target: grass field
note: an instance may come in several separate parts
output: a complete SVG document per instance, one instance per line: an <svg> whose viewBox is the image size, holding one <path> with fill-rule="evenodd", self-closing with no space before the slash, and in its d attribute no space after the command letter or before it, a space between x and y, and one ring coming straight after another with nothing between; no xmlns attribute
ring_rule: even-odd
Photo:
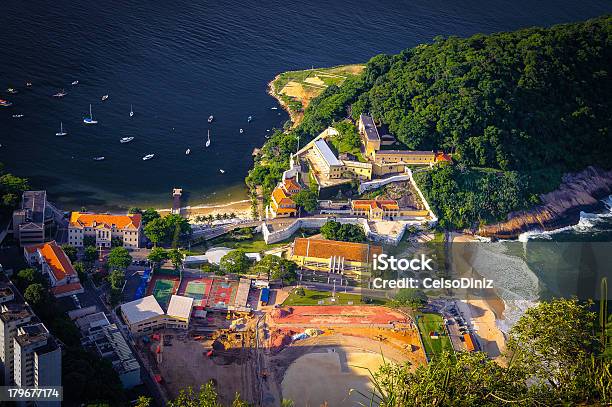
<svg viewBox="0 0 612 407"><path fill-rule="evenodd" d="M433 356L441 354L441 352L446 351L453 353L452 346L444 328L443 318L439 314L425 313L427 314L420 313L417 314L418 322L418 326L425 349L426 353L429 358ZM444 334L444 336L439 336L438 339L432 339L429 334L429 333L434 331L440 334Z"/></svg>
<svg viewBox="0 0 612 407"><path fill-rule="evenodd" d="M222 236L211 240L203 244L199 244L196 246L192 246L191 253L196 254L200 254L206 251L207 249L215 247L225 247L233 249L241 249L251 253L257 253L261 252L289 244L292 240L288 240L271 244L266 244L261 234L257 234L252 239L242 240L238 240Z"/></svg>
<svg viewBox="0 0 612 407"><path fill-rule="evenodd" d="M153 290L153 294L159 303L163 306L167 305L173 292L175 282L173 280L157 279L155 283Z"/></svg>
<svg viewBox="0 0 612 407"><path fill-rule="evenodd" d="M372 302L366 303L362 301L362 296L358 294L349 294L336 291L336 299L333 303L331 300L331 292L305 289L305 296L298 296L295 292L295 288L285 300L282 305L285 306L312 305L383 305L387 303L387 300L377 299L373 299Z"/></svg>

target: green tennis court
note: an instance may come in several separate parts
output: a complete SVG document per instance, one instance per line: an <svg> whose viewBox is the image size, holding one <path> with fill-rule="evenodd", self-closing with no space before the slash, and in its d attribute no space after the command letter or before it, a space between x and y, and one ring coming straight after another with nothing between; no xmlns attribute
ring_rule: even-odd
<svg viewBox="0 0 612 407"><path fill-rule="evenodd" d="M199 281L192 281L187 284L185 291L184 295L192 298L197 302L201 302L205 295L207 284L203 282Z"/></svg>
<svg viewBox="0 0 612 407"><path fill-rule="evenodd" d="M166 306L169 302L170 298L173 293L174 286L175 282L173 280L157 279L155 283L153 290L153 295L162 306Z"/></svg>

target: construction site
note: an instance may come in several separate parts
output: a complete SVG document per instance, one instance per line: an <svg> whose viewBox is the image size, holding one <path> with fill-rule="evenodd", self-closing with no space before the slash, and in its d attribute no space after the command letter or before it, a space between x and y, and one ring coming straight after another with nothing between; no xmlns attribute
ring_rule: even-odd
<svg viewBox="0 0 612 407"><path fill-rule="evenodd" d="M162 328L136 339L137 347L149 371L166 399L176 398L181 390L187 387L198 388L211 380L217 389L222 404L229 405L236 395L255 405L278 406L284 398L294 400L297 405L320 405L326 402L333 406L355 405L360 394L371 393L370 375L384 363L398 363L409 362L414 366L425 364L426 360L418 330L410 317L396 310L380 306L281 306L288 290L260 288L250 284L246 290L246 281L232 282L221 279L185 279L164 283L162 278L152 278L147 291L164 301L165 296L178 295L189 296L194 299L191 319L187 330L167 329ZM238 308L236 301L246 301L246 307Z"/></svg>

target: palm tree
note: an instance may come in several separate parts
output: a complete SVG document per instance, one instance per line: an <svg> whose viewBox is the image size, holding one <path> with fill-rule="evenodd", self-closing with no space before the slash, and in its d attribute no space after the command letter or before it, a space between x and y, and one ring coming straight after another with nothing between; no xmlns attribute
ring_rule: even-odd
<svg viewBox="0 0 612 407"><path fill-rule="evenodd" d="M236 218L236 215L233 211L232 213L231 211L230 216L231 219Z"/></svg>

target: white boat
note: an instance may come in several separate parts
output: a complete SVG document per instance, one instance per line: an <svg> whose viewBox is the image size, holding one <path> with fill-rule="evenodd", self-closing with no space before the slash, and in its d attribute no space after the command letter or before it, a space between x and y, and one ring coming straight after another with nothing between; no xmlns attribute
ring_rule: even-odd
<svg viewBox="0 0 612 407"><path fill-rule="evenodd" d="M30 82L26 82L26 87L32 87L32 83Z"/></svg>
<svg viewBox="0 0 612 407"><path fill-rule="evenodd" d="M245 131L241 128L240 131L241 134Z"/></svg>
<svg viewBox="0 0 612 407"><path fill-rule="evenodd" d="M67 134L68 133L64 131L63 127L63 123L61 121L60 123L60 130L57 134L56 132L56 136L66 136Z"/></svg>
<svg viewBox="0 0 612 407"><path fill-rule="evenodd" d="M99 123L95 120L93 118L91 104L90 105L90 114L89 118L84 118L83 121L86 124L95 124Z"/></svg>
<svg viewBox="0 0 612 407"><path fill-rule="evenodd" d="M76 80L72 82L71 85L74 86L79 84L79 82L80 81Z"/></svg>
<svg viewBox="0 0 612 407"><path fill-rule="evenodd" d="M225 172L226 171L222 169L218 170L220 171L220 173L224 174Z"/></svg>
<svg viewBox="0 0 612 407"><path fill-rule="evenodd" d="M101 161L105 159L105 157L103 156L97 156L99 157L94 157L93 160L97 161Z"/></svg>
<svg viewBox="0 0 612 407"><path fill-rule="evenodd" d="M210 136L210 130L208 130L208 135L206 143L205 142L205 147L209 147L211 143Z"/></svg>
<svg viewBox="0 0 612 407"><path fill-rule="evenodd" d="M252 120L252 116L248 116L247 121L249 124Z"/></svg>
<svg viewBox="0 0 612 407"><path fill-rule="evenodd" d="M21 114L15 114L11 116L14 118L21 118L25 115Z"/></svg>
<svg viewBox="0 0 612 407"><path fill-rule="evenodd" d="M13 88L9 88L8 87L7 92L11 94L15 94L19 92L15 89Z"/></svg>
<svg viewBox="0 0 612 407"><path fill-rule="evenodd" d="M134 113L132 105L129 106L131 106L130 109L130 117L133 117Z"/></svg>
<svg viewBox="0 0 612 407"><path fill-rule="evenodd" d="M189 155L191 152L192 151L188 148L185 152L186 155Z"/></svg>
<svg viewBox="0 0 612 407"><path fill-rule="evenodd" d="M272 107L271 110L276 110L279 108L277 107Z"/></svg>
<svg viewBox="0 0 612 407"><path fill-rule="evenodd" d="M105 96L104 94L101 98L102 101L104 101L108 99L109 97L109 96L107 93Z"/></svg>
<svg viewBox="0 0 612 407"><path fill-rule="evenodd" d="M127 143L133 140L135 138L133 137L124 137L120 139L120 143Z"/></svg>
<svg viewBox="0 0 612 407"><path fill-rule="evenodd" d="M142 159L144 161L152 159L154 156L154 154L149 154L145 155Z"/></svg>
<svg viewBox="0 0 612 407"><path fill-rule="evenodd" d="M208 118L208 123L210 123L214 120L214 116L211 114Z"/></svg>
<svg viewBox="0 0 612 407"><path fill-rule="evenodd" d="M57 93L51 96L58 98L61 98L67 95L68 93L63 89Z"/></svg>

